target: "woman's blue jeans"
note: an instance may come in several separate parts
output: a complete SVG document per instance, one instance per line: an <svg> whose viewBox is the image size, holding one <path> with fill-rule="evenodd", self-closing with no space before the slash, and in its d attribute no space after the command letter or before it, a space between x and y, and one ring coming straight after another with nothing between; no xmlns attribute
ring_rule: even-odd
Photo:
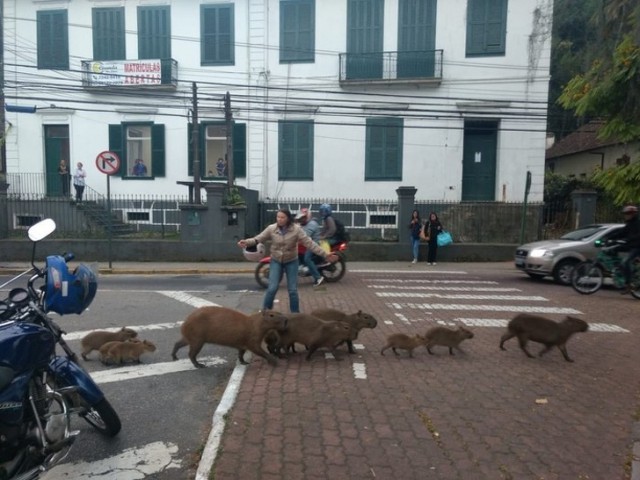
<svg viewBox="0 0 640 480"><path fill-rule="evenodd" d="M412 247L413 259L417 260L419 256L419 252L420 240L419 238L413 238L412 236Z"/></svg>
<svg viewBox="0 0 640 480"><path fill-rule="evenodd" d="M284 264L272 259L270 263L269 280L269 284L263 302L263 309L268 310L273 309L273 305L279 286L283 274L286 274L287 280L287 286L289 298L290 313L299 313L299 299L297 286L298 280L298 258Z"/></svg>

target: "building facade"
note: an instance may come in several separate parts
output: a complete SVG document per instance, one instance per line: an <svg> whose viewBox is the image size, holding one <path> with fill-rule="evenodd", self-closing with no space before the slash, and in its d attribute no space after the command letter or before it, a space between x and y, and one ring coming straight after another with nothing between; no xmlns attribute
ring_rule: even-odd
<svg viewBox="0 0 640 480"><path fill-rule="evenodd" d="M103 194L107 189L106 171L120 167L110 178L111 193L186 193L184 184L195 181L226 181L230 175L236 184L258 191L261 199L298 198L394 198L398 186L416 185L418 200L463 201L522 201L527 170L533 175L529 201L542 201L553 0L4 0L4 90L7 109L6 166L8 174L40 174L46 195L60 195L59 160L85 163L88 186Z"/></svg>

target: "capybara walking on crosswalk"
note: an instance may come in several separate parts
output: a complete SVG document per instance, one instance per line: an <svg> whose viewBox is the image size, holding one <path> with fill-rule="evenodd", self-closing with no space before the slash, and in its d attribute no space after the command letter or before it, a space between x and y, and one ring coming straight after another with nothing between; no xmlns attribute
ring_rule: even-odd
<svg viewBox="0 0 640 480"><path fill-rule="evenodd" d="M444 326L436 326L428 330L425 335L426 343L426 348L429 354L433 354L430 347L437 346L443 346L448 347L450 355L454 355L453 350L455 348L462 352L459 346L462 341L466 339L470 339L474 337L473 331L461 326L456 329L452 329Z"/></svg>
<svg viewBox="0 0 640 480"><path fill-rule="evenodd" d="M397 333L395 334L388 335L386 343L381 350L381 355L384 355L384 351L391 348L395 355L400 355L395 349L400 349L408 351L411 358L413 355L413 350L419 346L426 344L426 340L423 336L419 335L410 336L402 333Z"/></svg>
<svg viewBox="0 0 640 480"><path fill-rule="evenodd" d="M502 335L500 342L500 349L507 350L502 346L506 341L514 337L518 338L519 346L528 357L535 358L527 349L527 345L528 341L533 341L545 345L545 348L540 351L538 356L542 356L555 346L560 350L566 361L574 362L569 356L567 351L566 344L569 338L575 333L588 331L588 324L581 319L574 317L568 316L560 322L556 322L541 316L526 313L522 313L515 316L509 323L507 327L507 332Z"/></svg>

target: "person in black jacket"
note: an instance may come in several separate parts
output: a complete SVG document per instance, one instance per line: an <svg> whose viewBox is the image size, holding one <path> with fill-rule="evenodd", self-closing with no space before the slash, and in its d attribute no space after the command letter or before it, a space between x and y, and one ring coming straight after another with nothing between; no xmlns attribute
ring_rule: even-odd
<svg viewBox="0 0 640 480"><path fill-rule="evenodd" d="M625 275L626 287L620 294L628 294L631 290L632 264L634 260L640 256L640 219L638 216L638 208L633 205L628 205L623 208L622 212L624 216L625 226L615 235L610 238L626 240L626 246L629 252L627 256L623 261L621 266Z"/></svg>
<svg viewBox="0 0 640 480"><path fill-rule="evenodd" d="M422 228L422 222L418 209L413 209L411 220L408 226L411 232L411 240L413 259L412 263L417 263L419 254L420 236Z"/></svg>
<svg viewBox="0 0 640 480"><path fill-rule="evenodd" d="M428 252L427 259L428 265L436 265L436 258L438 245L437 242L437 235L441 233L443 229L437 214L435 212L431 212L423 228L423 235L428 241Z"/></svg>

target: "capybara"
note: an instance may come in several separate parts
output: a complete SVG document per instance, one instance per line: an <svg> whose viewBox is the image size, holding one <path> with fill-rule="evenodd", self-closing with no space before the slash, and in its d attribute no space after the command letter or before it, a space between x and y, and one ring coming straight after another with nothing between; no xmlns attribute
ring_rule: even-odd
<svg viewBox="0 0 640 480"><path fill-rule="evenodd" d="M315 316L328 321L338 321L349 324L354 331L354 335L353 339L346 340L349 353L356 354L352 340L356 339L361 329L366 328L374 329L377 325L377 319L371 315L360 310L357 312L350 315L335 309L323 308L321 309L312 310L311 315Z"/></svg>
<svg viewBox="0 0 640 480"><path fill-rule="evenodd" d="M146 352L154 352L156 348L155 344L147 340L141 341L134 341L114 342L101 358L102 362L106 365L111 364L120 364L130 362L140 363L140 356Z"/></svg>
<svg viewBox="0 0 640 480"><path fill-rule="evenodd" d="M420 335L411 336L401 333L394 334L387 335L387 341L385 345L381 350L381 355L384 355L384 351L389 348L393 349L394 354L399 355L396 349L408 350L410 357L413 357L413 350L421 345L425 345L426 339Z"/></svg>
<svg viewBox="0 0 640 480"><path fill-rule="evenodd" d="M308 350L306 360L309 360L315 351L320 348L328 348L332 350L341 343L349 339L353 339L354 332L352 328L346 323L334 321L326 321L312 315L300 313L292 313L287 315L289 320L286 332L279 332L280 336L280 346L286 354L296 342L306 346Z"/></svg>
<svg viewBox="0 0 640 480"><path fill-rule="evenodd" d="M101 359L105 356L111 347L117 344L122 343L121 341L112 341L106 343L100 347L99 351ZM133 338L125 340L125 342L137 342L137 343L141 342L141 340L137 338Z"/></svg>
<svg viewBox="0 0 640 480"><path fill-rule="evenodd" d="M426 348L429 354L433 354L430 347L437 346L444 346L449 348L450 355L454 355L453 348L455 348L462 352L459 345L463 340L473 338L474 336L473 332L466 328L461 326L456 329L452 329L444 326L436 326L428 330L425 335L426 341Z"/></svg>
<svg viewBox="0 0 640 480"><path fill-rule="evenodd" d="M198 308L188 315L181 327L182 338L175 343L172 353L172 359L177 360L176 352L183 347L189 345L189 357L195 367L202 368L206 365L197 362L196 357L201 350L205 343L210 343L237 348L239 363L248 364L244 359L244 353L248 350L257 355L266 359L270 364L274 365L278 362L274 356L264 351L261 344L265 335L271 328L283 333L287 328L288 319L284 314L270 310L266 310L249 315L226 307L209 306Z"/></svg>
<svg viewBox="0 0 640 480"><path fill-rule="evenodd" d="M519 346L528 357L534 358L526 348L528 341L533 341L545 345L545 348L540 351L538 356L541 356L551 350L554 345L558 347L566 361L574 362L569 356L567 351L566 344L569 338L575 333L588 331L588 324L581 319L574 317L568 316L560 322L556 322L541 316L526 313L522 313L515 316L509 323L507 327L507 332L502 335L500 342L500 349L506 350L503 346L504 342L514 337L518 338Z"/></svg>
<svg viewBox="0 0 640 480"><path fill-rule="evenodd" d="M99 350L101 346L108 342L115 341L124 341L128 339L135 338L138 333L134 330L123 326L121 329L115 332L100 330L91 332L84 336L81 341L82 351L81 355L84 360L88 360L87 355L94 350Z"/></svg>

